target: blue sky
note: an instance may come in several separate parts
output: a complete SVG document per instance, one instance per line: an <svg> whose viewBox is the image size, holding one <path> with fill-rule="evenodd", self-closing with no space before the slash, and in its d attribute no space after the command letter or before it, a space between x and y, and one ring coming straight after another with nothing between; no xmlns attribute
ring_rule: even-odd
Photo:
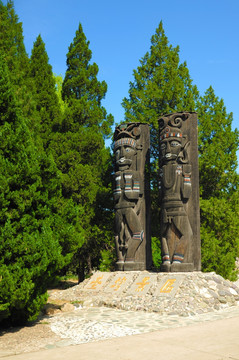
<svg viewBox="0 0 239 360"><path fill-rule="evenodd" d="M118 1L112 0L14 0L15 10L23 24L24 42L29 55L38 34L42 36L54 73L64 75L66 68L66 54L80 22L87 38L90 42L90 48L93 54L92 59L99 67L99 79L107 81L108 91L103 104L106 108L108 113L112 113L117 123L124 119L124 111L121 105L122 99L128 96L129 82L133 79L132 74L139 64L139 60L149 50L151 37L162 19L165 32L170 44L180 47L180 62L186 61L191 77L202 95L211 84L218 98L223 98L228 112L234 112L233 128L239 128L239 99L238 95L239 75L239 45L238 41L239 31L239 0L233 0L122 0Z"/></svg>

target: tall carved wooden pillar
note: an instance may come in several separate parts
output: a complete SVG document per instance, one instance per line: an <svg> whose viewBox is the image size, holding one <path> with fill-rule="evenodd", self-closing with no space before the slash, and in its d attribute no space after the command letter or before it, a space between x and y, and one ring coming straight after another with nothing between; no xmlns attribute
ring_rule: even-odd
<svg viewBox="0 0 239 360"><path fill-rule="evenodd" d="M162 271L171 272L176 272L199 271L201 267L200 221L199 208L199 182L198 159L197 130L197 113L183 112L162 116L159 120L159 157L160 179L159 187L160 197L161 219L160 223L161 231Z"/></svg>
<svg viewBox="0 0 239 360"><path fill-rule="evenodd" d="M114 137L115 176L114 187L115 215L115 240L117 256L116 270L126 271L129 270L142 270L149 269L152 261L151 256L150 225L150 217L149 176L149 152L150 142L149 125L140 123L131 123L118 126L115 130Z"/></svg>

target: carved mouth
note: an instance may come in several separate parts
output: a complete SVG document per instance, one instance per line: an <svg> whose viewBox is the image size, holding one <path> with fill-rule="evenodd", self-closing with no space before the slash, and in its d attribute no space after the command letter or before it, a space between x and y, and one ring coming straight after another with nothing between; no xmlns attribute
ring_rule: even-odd
<svg viewBox="0 0 239 360"><path fill-rule="evenodd" d="M120 159L116 161L116 163L118 166L127 165L131 165L132 161L133 160L127 159L124 157L123 157L121 158Z"/></svg>
<svg viewBox="0 0 239 360"><path fill-rule="evenodd" d="M173 158L177 158L177 155L176 154L169 153L165 154L164 158L165 157L167 159Z"/></svg>

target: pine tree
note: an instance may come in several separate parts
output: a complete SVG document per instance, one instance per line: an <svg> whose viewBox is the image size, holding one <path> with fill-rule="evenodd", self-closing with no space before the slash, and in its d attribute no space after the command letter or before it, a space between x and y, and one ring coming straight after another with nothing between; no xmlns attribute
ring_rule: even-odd
<svg viewBox="0 0 239 360"><path fill-rule="evenodd" d="M105 108L100 104L105 95L107 88L106 82L97 80L98 67L95 63L91 64L90 62L92 54L81 25L81 23L71 44L67 56L67 69L62 88L62 93L63 99L67 105L65 111L61 129L55 136L55 140L52 144L52 150L57 164L63 175L63 182L62 189L64 198L72 200L76 207L80 207L82 211L82 216L78 220L84 230L85 238L86 241L83 247L80 245L75 255L80 261L80 267L79 271L83 274L85 266L85 259L88 258L88 267L90 271L93 264L93 258L99 258L100 247L107 237L106 228L110 229L108 223L105 227L104 235L98 225L96 214L99 208L107 212L107 209L99 202L105 192L109 193L109 185L104 185L104 178L111 162L109 150L105 148L104 141L104 137L109 135L113 121L112 115L107 115ZM105 224L101 224L102 228Z"/></svg>
<svg viewBox="0 0 239 360"><path fill-rule="evenodd" d="M54 77L52 71L52 67L49 63L49 59L45 47L45 45L40 35L39 35L36 40L33 47L30 62L30 75L34 81L35 87L35 94L36 108L39 113L40 121L39 132L44 144L44 148L47 149L49 144L52 133L54 132L59 125L61 121L61 116L60 107L58 99L56 92L56 85Z"/></svg>
<svg viewBox="0 0 239 360"><path fill-rule="evenodd" d="M232 125L233 117L232 113L227 113L223 100L216 97L213 88L209 87L204 96L199 99L197 103L197 109L199 121L199 166L200 184L201 230L202 252L202 266L204 271L215 271L225 277L236 280L235 265L235 260L239 253L239 176L237 173L237 157L236 153L239 143L239 133L237 129L232 130Z"/></svg>
<svg viewBox="0 0 239 360"><path fill-rule="evenodd" d="M0 60L0 134L1 138L0 147L0 186L1 190L0 199L0 272L1 276L0 287L0 321L4 320L10 323L23 323L28 320L35 319L47 297L46 291L50 281L56 272L65 264L65 260L61 253L61 247L58 242L60 234L55 231L54 225L57 221L56 205L60 189L58 182L56 182L57 170L52 162L35 146L33 138L28 128L29 122L23 115L21 107L16 99L10 79L9 71L1 55Z"/></svg>

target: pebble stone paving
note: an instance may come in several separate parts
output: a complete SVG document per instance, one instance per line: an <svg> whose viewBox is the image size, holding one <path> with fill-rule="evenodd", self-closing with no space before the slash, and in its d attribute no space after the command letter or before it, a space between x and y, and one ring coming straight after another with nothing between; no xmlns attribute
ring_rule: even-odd
<svg viewBox="0 0 239 360"><path fill-rule="evenodd" d="M106 308L80 308L71 313L55 315L50 321L50 326L53 332L54 332L63 339L52 345L45 347L55 347L73 345L112 338L133 335L166 329L190 325L207 321L213 321L229 317L239 316L239 307L235 307L219 311L195 315L190 317L184 317L176 315L167 316L163 316L156 313L151 313L119 310Z"/></svg>

